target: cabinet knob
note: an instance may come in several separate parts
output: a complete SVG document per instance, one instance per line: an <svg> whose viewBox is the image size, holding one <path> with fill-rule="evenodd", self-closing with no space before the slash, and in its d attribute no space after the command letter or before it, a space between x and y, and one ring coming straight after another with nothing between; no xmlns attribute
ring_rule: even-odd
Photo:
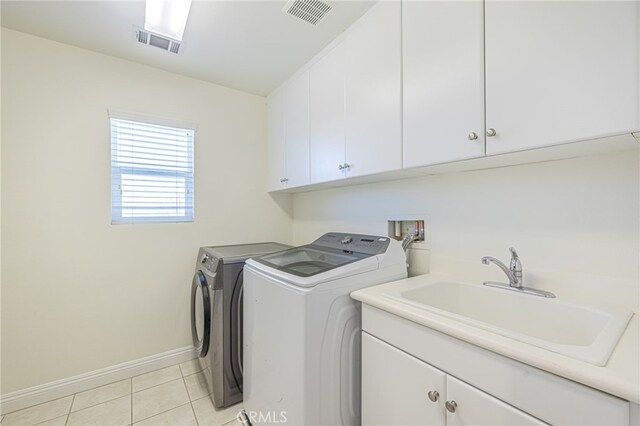
<svg viewBox="0 0 640 426"><path fill-rule="evenodd" d="M439 392L437 391L429 391L428 393L428 397L430 401L435 402L437 402L439 398Z"/></svg>
<svg viewBox="0 0 640 426"><path fill-rule="evenodd" d="M342 169L343 171L345 167L344 164L340 164L339 166L338 164L338 169L342 171Z"/></svg>
<svg viewBox="0 0 640 426"><path fill-rule="evenodd" d="M347 163L344 164L344 169L348 171L351 167L351 165Z"/></svg>
<svg viewBox="0 0 640 426"><path fill-rule="evenodd" d="M472 141L478 139L478 134L476 132L472 132L468 134L468 139Z"/></svg>
<svg viewBox="0 0 640 426"><path fill-rule="evenodd" d="M488 128L486 132L486 134L488 137L492 137L496 136L497 132L496 131L494 128Z"/></svg>
<svg viewBox="0 0 640 426"><path fill-rule="evenodd" d="M446 401L445 406L448 412L449 411L451 413L455 413L457 408L457 403L453 400L449 401Z"/></svg>

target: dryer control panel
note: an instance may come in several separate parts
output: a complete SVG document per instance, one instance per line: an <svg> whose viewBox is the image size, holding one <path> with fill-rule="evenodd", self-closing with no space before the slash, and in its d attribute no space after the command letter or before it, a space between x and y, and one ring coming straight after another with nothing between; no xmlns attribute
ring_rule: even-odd
<svg viewBox="0 0 640 426"><path fill-rule="evenodd" d="M389 237L355 234L350 234L344 233L332 232L326 234L314 241L311 245L354 252L371 255L375 255L385 253L390 243Z"/></svg>

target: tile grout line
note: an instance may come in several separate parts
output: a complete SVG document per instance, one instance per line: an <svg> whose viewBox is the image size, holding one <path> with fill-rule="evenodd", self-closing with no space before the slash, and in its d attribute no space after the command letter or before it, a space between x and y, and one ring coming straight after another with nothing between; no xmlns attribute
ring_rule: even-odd
<svg viewBox="0 0 640 426"><path fill-rule="evenodd" d="M134 391L133 388L133 378L141 376L142 375L134 376L130 378L132 383L131 386L132 386L131 393L136 393L140 392L171 382L175 381L184 377L181 370L180 371L180 377L174 378L164 382L142 389ZM163 370L161 369L159 370L154 370L157 371ZM170 367L166 367L168 368L172 367L171 365ZM150 373L146 373L144 374L148 374ZM179 364L175 364L178 365L179 367Z"/></svg>
<svg viewBox="0 0 640 426"><path fill-rule="evenodd" d="M60 415L62 416L57 416L53 418L48 420L44 420L44 421L33 424L32 426L37 426L50 421L60 418L67 415Z"/></svg>
<svg viewBox="0 0 640 426"><path fill-rule="evenodd" d="M135 392L132 390L131 394L143 392L148 390L154 388L174 382L180 380L184 380L181 376L180 378L176 378L153 386L136 391Z"/></svg>
<svg viewBox="0 0 640 426"><path fill-rule="evenodd" d="M71 408L69 414L69 415L73 413L83 411L87 409L92 408L105 403L114 401L114 400L126 397L129 394L124 394L126 395L122 395L105 400L101 402L90 405L74 411L72 411L72 406ZM95 388L87 390L89 391L94 390L104 386L102 386ZM76 393L75 395L74 393L74 400L72 401L72 405L73 407L73 402L75 399L75 396L79 394L80 393ZM86 392L88 391L84 391L82 392ZM126 380L128 379L123 379ZM113 382L116 383L118 382Z"/></svg>
<svg viewBox="0 0 640 426"><path fill-rule="evenodd" d="M191 396L189 395L188 388L186 385L186 380L185 382L184 377L183 375L183 380L185 387L186 389L187 387L187 393L189 397L189 402L194 418L195 422L196 420L196 425L199 426L199 421L196 414L195 410L193 406L193 400L191 400Z"/></svg>
<svg viewBox="0 0 640 426"><path fill-rule="evenodd" d="M189 402L177 406L157 413L145 418L138 420L135 424L153 417L167 412L172 410L186 405L191 403L191 400L184 378L176 379L145 389L143 391L166 384L167 383L174 382L178 380L182 380L184 386L189 400ZM134 425L133 412L132 415L132 420L131 418L132 423L130 424ZM132 399L134 393L131 393ZM133 402L132 404L132 413L133 411ZM135 393L143 392L139 391ZM195 411L194 414L195 417ZM196 420L197 422L197 417Z"/></svg>
<svg viewBox="0 0 640 426"><path fill-rule="evenodd" d="M199 426L200 424L199 422L193 406L193 402L191 400L190 403L189 403L191 407L192 412L194 416L195 422L196 420L196 425Z"/></svg>
<svg viewBox="0 0 640 426"><path fill-rule="evenodd" d="M59 397L46 401L16 410L3 414L3 418L9 415L24 411L38 406L46 404L66 398L70 397L76 394L70 394L60 397ZM60 417L62 416L57 416Z"/></svg>
<svg viewBox="0 0 640 426"><path fill-rule="evenodd" d="M67 426L71 412L73 405L75 401L75 396L76 398L77 393L74 393L73 396L65 422L65 426Z"/></svg>
<svg viewBox="0 0 640 426"><path fill-rule="evenodd" d="M141 422L168 412L173 410L187 405L191 403L189 401L188 403L184 403L172 408L165 410L139 420L134 423L133 424L133 419L131 425L135 425Z"/></svg>

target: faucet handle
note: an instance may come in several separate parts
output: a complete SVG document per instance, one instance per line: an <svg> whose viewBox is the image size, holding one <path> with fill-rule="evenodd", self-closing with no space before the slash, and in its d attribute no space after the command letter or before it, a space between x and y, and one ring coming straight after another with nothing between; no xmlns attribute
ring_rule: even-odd
<svg viewBox="0 0 640 426"><path fill-rule="evenodd" d="M510 251L512 256L510 261L509 268L512 271L516 277L521 279L522 275L522 265L518 255L516 251L513 247L510 247L509 250Z"/></svg>
<svg viewBox="0 0 640 426"><path fill-rule="evenodd" d="M519 257L515 249L516 248L510 247L509 249L510 253L511 251L512 259L518 259Z"/></svg>

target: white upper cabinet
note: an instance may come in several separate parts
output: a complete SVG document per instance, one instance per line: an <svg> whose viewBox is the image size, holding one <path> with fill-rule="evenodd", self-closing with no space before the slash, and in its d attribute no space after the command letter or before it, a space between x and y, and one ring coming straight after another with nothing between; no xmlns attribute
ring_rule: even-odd
<svg viewBox="0 0 640 426"><path fill-rule="evenodd" d="M268 178L267 186L270 191L286 188L285 181L286 174L285 159L284 130L284 107L282 91L275 91L268 96L267 103L267 130L268 134L267 145L268 171Z"/></svg>
<svg viewBox="0 0 640 426"><path fill-rule="evenodd" d="M495 129L495 136L487 138L487 155L624 133L638 130L638 8L640 3L636 1L488 1L485 6L486 56L486 123L488 135Z"/></svg>
<svg viewBox="0 0 640 426"><path fill-rule="evenodd" d="M380 2L372 7L349 31L343 40L310 68L310 174L312 183L316 183L402 168L401 156L402 138L401 102L401 7L399 2Z"/></svg>
<svg viewBox="0 0 640 426"><path fill-rule="evenodd" d="M381 1L373 6L354 26L346 36L346 78L345 82L346 100L346 154L347 176L358 176L402 168L401 69L401 5L399 1Z"/></svg>
<svg viewBox="0 0 640 426"><path fill-rule="evenodd" d="M593 1L516 1L488 0L434 1L379 1L321 55L269 97L269 189L276 190L408 168L421 167L636 132L640 131L640 2L611 0ZM522 162L521 154L500 157L504 165ZM549 159L567 155L548 150ZM580 155L580 146L570 148Z"/></svg>
<svg viewBox="0 0 640 426"><path fill-rule="evenodd" d="M289 82L283 87L271 93L267 100L268 152L268 187L270 191L295 187L309 184L309 72L304 72Z"/></svg>
<svg viewBox="0 0 640 426"><path fill-rule="evenodd" d="M315 183L340 179L344 176L343 167L345 160L345 77L346 58L345 43L341 42L310 68L310 76L310 177L311 183Z"/></svg>
<svg viewBox="0 0 640 426"><path fill-rule="evenodd" d="M293 80L284 88L284 104L283 108L284 116L284 126L286 181L287 187L294 187L309 184L309 71L303 73Z"/></svg>
<svg viewBox="0 0 640 426"><path fill-rule="evenodd" d="M406 168L484 156L484 32L483 1L404 1L402 5L403 60L403 100L404 144L403 163Z"/></svg>

